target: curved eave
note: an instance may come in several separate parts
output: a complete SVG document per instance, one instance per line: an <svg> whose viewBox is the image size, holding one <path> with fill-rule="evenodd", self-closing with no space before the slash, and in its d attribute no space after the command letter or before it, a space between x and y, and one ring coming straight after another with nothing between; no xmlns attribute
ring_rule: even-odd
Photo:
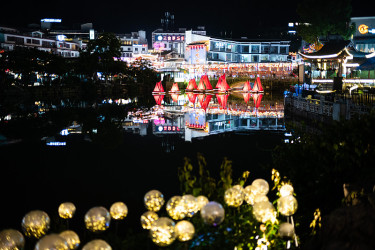
<svg viewBox="0 0 375 250"><path fill-rule="evenodd" d="M311 60L335 60L345 58L349 59L353 59L353 55L346 49L348 48L345 48L340 51L340 52L332 54L328 54L324 55L319 54L319 51L314 53L309 54L305 54L300 52L298 52L304 59Z"/></svg>

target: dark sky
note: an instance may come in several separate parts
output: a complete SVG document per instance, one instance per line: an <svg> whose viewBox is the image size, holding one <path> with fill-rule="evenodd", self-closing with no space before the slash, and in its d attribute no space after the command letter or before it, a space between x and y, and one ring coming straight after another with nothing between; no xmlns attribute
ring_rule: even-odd
<svg viewBox="0 0 375 250"><path fill-rule="evenodd" d="M289 21L297 21L296 7L299 0L279 1L270 0L242 1L237 0L215 1L180 1L176 0L146 1L127 0L119 1L109 0L98 2L85 0L77 1L63 1L59 0L51 1L29 1L25 3L14 0L10 1L3 1L1 5L0 25L17 26L25 27L30 23L40 23L41 18L62 18L62 24L71 29L74 23L82 23L91 22L97 31L109 31L119 33L127 33L139 30L146 30L147 35L160 26L160 20L164 15L165 10L175 15L175 27L194 28L205 25L208 35L218 35L222 32L232 33L232 37L237 38L247 36L262 29L274 29L278 27L286 27ZM368 5L368 1L362 0L352 0L353 16L371 16L371 9Z"/></svg>

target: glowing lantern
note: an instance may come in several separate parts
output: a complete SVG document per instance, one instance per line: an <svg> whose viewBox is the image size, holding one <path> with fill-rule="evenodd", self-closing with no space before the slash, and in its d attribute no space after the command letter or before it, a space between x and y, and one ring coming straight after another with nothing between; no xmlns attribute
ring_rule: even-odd
<svg viewBox="0 0 375 250"><path fill-rule="evenodd" d="M225 202L229 205L228 206L238 207L242 204L244 199L244 195L243 188L235 187L231 187L225 191L224 198Z"/></svg>
<svg viewBox="0 0 375 250"><path fill-rule="evenodd" d="M182 196L181 202L185 208L187 217L192 217L195 213L199 211L199 209L196 197L192 196L194 195L187 194Z"/></svg>
<svg viewBox="0 0 375 250"><path fill-rule="evenodd" d="M277 207L279 212L283 215L288 216L293 215L296 211L298 207L297 201L295 197L292 195L287 195L289 196L284 196L279 198L277 201Z"/></svg>
<svg viewBox="0 0 375 250"><path fill-rule="evenodd" d="M164 197L162 193L160 191L156 190L152 190L148 192L147 192L144 197L144 203L146 207L149 211L153 211L155 212L159 211L164 204Z"/></svg>
<svg viewBox="0 0 375 250"><path fill-rule="evenodd" d="M208 203L201 209L201 216L205 224L216 226L222 223L224 219L225 215L225 213L224 209L220 203L213 201L212 201Z"/></svg>
<svg viewBox="0 0 375 250"><path fill-rule="evenodd" d="M283 198L283 196L293 195L294 189L291 185L287 184L284 184L280 189L280 194Z"/></svg>
<svg viewBox="0 0 375 250"><path fill-rule="evenodd" d="M51 234L43 237L37 242L35 246L35 250L44 250L48 249L59 250L69 250L68 245L64 238L57 234Z"/></svg>
<svg viewBox="0 0 375 250"><path fill-rule="evenodd" d="M261 202L255 203L253 206L253 214L257 221L264 223L268 222L266 221L271 221L272 223L276 222L276 211L274 207L271 202L267 201L263 201Z"/></svg>
<svg viewBox="0 0 375 250"><path fill-rule="evenodd" d="M76 210L76 208L74 204L70 202L66 202L61 204L60 205L58 209L59 216L64 219L71 219L73 216Z"/></svg>
<svg viewBox="0 0 375 250"><path fill-rule="evenodd" d="M86 226L87 229L93 232L98 232L105 231L109 226L111 218L110 215L109 211L105 208L100 206L101 207L94 207L89 210L85 215L84 219Z"/></svg>
<svg viewBox="0 0 375 250"><path fill-rule="evenodd" d="M70 250L77 249L80 243L80 241L79 237L75 232L70 230L68 230L61 232L59 235L63 238L64 238Z"/></svg>
<svg viewBox="0 0 375 250"><path fill-rule="evenodd" d="M156 245L161 246L167 246L171 244L176 239L175 226L175 222L171 219L166 217L162 217L152 223L150 230L150 235L152 240Z"/></svg>
<svg viewBox="0 0 375 250"><path fill-rule="evenodd" d="M244 188L244 199L248 204L253 205L254 203L255 194L254 194L252 185L249 185Z"/></svg>
<svg viewBox="0 0 375 250"><path fill-rule="evenodd" d="M267 181L263 179L257 179L252 182L253 192L256 194L268 195L267 194L269 190L269 186Z"/></svg>
<svg viewBox="0 0 375 250"><path fill-rule="evenodd" d="M147 211L141 215L141 225L143 229L150 229L153 222L159 219L159 218L158 214L152 211Z"/></svg>
<svg viewBox="0 0 375 250"><path fill-rule="evenodd" d="M9 229L5 229L0 232L0 249L5 250L23 249L25 244L25 239L21 232L17 231L19 230Z"/></svg>
<svg viewBox="0 0 375 250"><path fill-rule="evenodd" d="M269 201L268 197L266 195L262 195L258 194L259 195L255 195L254 198L254 203L256 203L264 201Z"/></svg>
<svg viewBox="0 0 375 250"><path fill-rule="evenodd" d="M295 233L294 227L291 223L283 222L285 223L281 223L279 229L279 233L281 237L290 238L292 238L293 237Z"/></svg>
<svg viewBox="0 0 375 250"><path fill-rule="evenodd" d="M87 243L83 246L82 250L112 250L111 246L105 241L100 239L95 239L97 240L93 240Z"/></svg>
<svg viewBox="0 0 375 250"><path fill-rule="evenodd" d="M128 213L128 209L126 205L122 202L114 202L110 208L110 214L112 218L116 220L120 220L124 219L127 215Z"/></svg>
<svg viewBox="0 0 375 250"><path fill-rule="evenodd" d="M202 195L201 195L197 197L198 209L201 210L203 206L204 207L209 201L208 198Z"/></svg>
<svg viewBox="0 0 375 250"><path fill-rule="evenodd" d="M184 220L177 222L177 224L175 226L175 232L178 240L183 242L184 241L188 241L192 239L195 233L195 229L193 224L191 222Z"/></svg>
<svg viewBox="0 0 375 250"><path fill-rule="evenodd" d="M39 210L33 210L35 211L31 211L24 216L22 220L22 227L24 234L28 237L33 237L38 239L47 233L47 232L50 228L50 219L48 215L48 214L43 211Z"/></svg>
<svg viewBox="0 0 375 250"><path fill-rule="evenodd" d="M166 210L168 214L171 218L175 220L179 220L185 218L187 214L187 212L183 203L182 202L182 197L180 196L172 196L168 201L166 205Z"/></svg>

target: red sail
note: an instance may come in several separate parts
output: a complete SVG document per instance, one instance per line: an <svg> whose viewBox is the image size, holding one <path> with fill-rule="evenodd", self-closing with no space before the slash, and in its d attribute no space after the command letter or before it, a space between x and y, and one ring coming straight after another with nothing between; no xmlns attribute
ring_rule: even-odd
<svg viewBox="0 0 375 250"><path fill-rule="evenodd" d="M205 76L202 76L205 86L206 90L211 90L213 89L211 84L210 83L210 82L207 75L203 75Z"/></svg>
<svg viewBox="0 0 375 250"><path fill-rule="evenodd" d="M171 94L172 100L177 103L178 103L179 94L173 93L175 94Z"/></svg>
<svg viewBox="0 0 375 250"><path fill-rule="evenodd" d="M220 78L221 78L221 83L218 89L220 91L224 92L229 90L230 88L227 82L226 83L226 78L224 73Z"/></svg>
<svg viewBox="0 0 375 250"><path fill-rule="evenodd" d="M260 80L260 77L257 77L253 87L253 91L256 92L260 92L264 91Z"/></svg>
<svg viewBox="0 0 375 250"><path fill-rule="evenodd" d="M245 103L248 103L249 99L250 99L251 95L250 93L243 93L243 95Z"/></svg>
<svg viewBox="0 0 375 250"><path fill-rule="evenodd" d="M216 85L216 89L220 89L221 87L222 82L222 78L220 76L219 79Z"/></svg>
<svg viewBox="0 0 375 250"><path fill-rule="evenodd" d="M254 102L256 108L259 108L260 106L261 100L263 96L263 94L253 94L253 98Z"/></svg>
<svg viewBox="0 0 375 250"><path fill-rule="evenodd" d="M153 91L154 92L164 92L164 89L161 82L162 81L158 82L157 82L155 87Z"/></svg>
<svg viewBox="0 0 375 250"><path fill-rule="evenodd" d="M189 82L188 86L187 86L186 90L192 90L197 89L197 85L195 79L191 79Z"/></svg>
<svg viewBox="0 0 375 250"><path fill-rule="evenodd" d="M205 90L205 83L204 85L203 77L201 77L199 84L197 88L198 90L203 91Z"/></svg>
<svg viewBox="0 0 375 250"><path fill-rule="evenodd" d="M249 81L246 81L245 85L244 83L243 91L252 91L252 89Z"/></svg>
<svg viewBox="0 0 375 250"><path fill-rule="evenodd" d="M201 108L205 110L205 112L207 108L212 97L212 95L205 95L205 98L202 104L201 103Z"/></svg>
<svg viewBox="0 0 375 250"><path fill-rule="evenodd" d="M227 107L227 102L229 94L224 94L226 95L220 94L216 94L217 99L218 99L219 104L223 110L224 109Z"/></svg>
<svg viewBox="0 0 375 250"><path fill-rule="evenodd" d="M191 93L187 93L188 98L190 102L194 104L196 100L197 94L193 93L189 92Z"/></svg>
<svg viewBox="0 0 375 250"><path fill-rule="evenodd" d="M178 84L175 82L172 86L171 90L169 91L174 92L178 92L179 90Z"/></svg>
<svg viewBox="0 0 375 250"><path fill-rule="evenodd" d="M153 95L156 103L157 105L161 105L161 103L164 97L164 95Z"/></svg>

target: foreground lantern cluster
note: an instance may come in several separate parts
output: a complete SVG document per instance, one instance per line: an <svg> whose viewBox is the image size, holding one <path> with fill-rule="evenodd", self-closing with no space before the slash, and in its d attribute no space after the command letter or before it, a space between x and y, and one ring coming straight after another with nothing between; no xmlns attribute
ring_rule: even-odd
<svg viewBox="0 0 375 250"><path fill-rule="evenodd" d="M188 194L181 196L177 195L170 198L165 205L165 209L169 217L159 217L156 212L160 210L164 203L164 196L159 190L150 190L144 197L144 202L145 206L148 211L142 214L140 220L142 228L149 230L150 236L152 240L156 245L164 247L173 243L176 239L182 242L192 240L195 234L195 227L190 221L185 220L192 217L200 211L202 219L206 223L214 226L220 224L224 219L224 210L220 203L214 202L209 202L208 198L202 195L197 197L190 194Z"/></svg>

